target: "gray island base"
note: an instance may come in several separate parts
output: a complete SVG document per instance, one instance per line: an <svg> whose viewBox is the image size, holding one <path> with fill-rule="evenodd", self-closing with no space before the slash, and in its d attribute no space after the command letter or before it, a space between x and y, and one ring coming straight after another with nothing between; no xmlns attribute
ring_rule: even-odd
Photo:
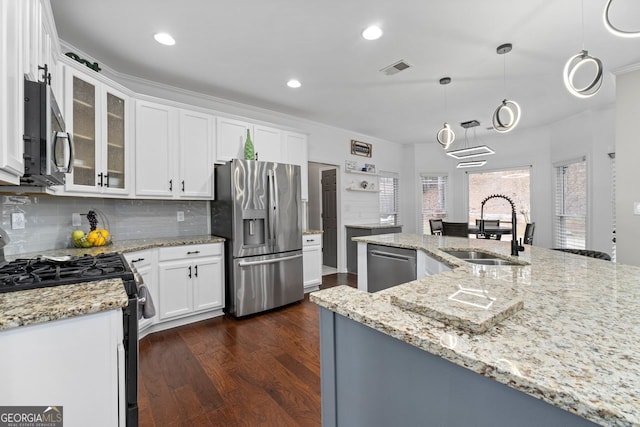
<svg viewBox="0 0 640 427"><path fill-rule="evenodd" d="M326 309L320 308L321 347L322 423L324 427L342 426L357 427L391 426L472 427L551 427L596 426L592 422L417 348Z"/></svg>
<svg viewBox="0 0 640 427"><path fill-rule="evenodd" d="M447 266L450 270L420 274L416 280L371 293L359 277L358 289L340 286L311 293L310 300L320 306L320 329L323 426L575 426L579 425L640 426L640 295L640 268L531 246L517 257L510 257L510 242L398 233L354 238L358 245L371 244L412 249ZM501 259L511 259L513 265L490 266L464 261L453 254L467 251L486 252ZM479 296L480 291L494 301L492 306L451 298L465 290ZM512 310L503 310L511 300L523 302Z"/></svg>

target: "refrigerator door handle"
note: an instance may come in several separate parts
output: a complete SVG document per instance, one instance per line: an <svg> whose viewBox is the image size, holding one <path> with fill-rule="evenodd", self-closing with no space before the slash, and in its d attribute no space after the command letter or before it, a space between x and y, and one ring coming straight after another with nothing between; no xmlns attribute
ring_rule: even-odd
<svg viewBox="0 0 640 427"><path fill-rule="evenodd" d="M270 264L288 260L300 258L302 257L302 253L298 255L290 256L271 259L258 261L240 261L238 264L239 267L243 267L259 265Z"/></svg>
<svg viewBox="0 0 640 427"><path fill-rule="evenodd" d="M272 170L267 170L268 194L268 204L267 202L268 210L269 232L269 243L271 246L273 252L275 245L276 234L275 223L275 209L276 211L275 194L276 192L274 178Z"/></svg>

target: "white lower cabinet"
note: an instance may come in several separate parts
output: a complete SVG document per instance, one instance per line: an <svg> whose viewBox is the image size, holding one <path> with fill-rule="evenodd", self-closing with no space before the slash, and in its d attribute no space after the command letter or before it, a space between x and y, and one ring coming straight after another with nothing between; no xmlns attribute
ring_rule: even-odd
<svg viewBox="0 0 640 427"><path fill-rule="evenodd" d="M123 342L123 311L118 309L0 331L0 377L2 385L0 389L0 402L6 406L52 406L63 408L64 426L96 426L113 427L124 424L119 422L120 402L126 402L118 381L124 379ZM18 423L14 425L28 425Z"/></svg>
<svg viewBox="0 0 640 427"><path fill-rule="evenodd" d="M321 234L308 234L303 236L303 279L305 292L317 290L322 282L322 238Z"/></svg>
<svg viewBox="0 0 640 427"><path fill-rule="evenodd" d="M199 313L209 310L220 309L224 306L223 281L223 266L222 243L214 244L190 245L166 248L160 248L158 254L158 277L159 299L157 307L160 322Z"/></svg>

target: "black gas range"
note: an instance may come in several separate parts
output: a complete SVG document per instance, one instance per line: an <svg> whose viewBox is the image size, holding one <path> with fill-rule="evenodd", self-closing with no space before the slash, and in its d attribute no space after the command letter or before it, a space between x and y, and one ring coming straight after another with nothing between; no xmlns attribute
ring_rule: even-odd
<svg viewBox="0 0 640 427"><path fill-rule="evenodd" d="M134 273L123 255L118 253L105 253L97 255L54 257L39 256L31 258L18 259L8 262L0 263L0 293L12 292L82 283L100 280L121 278L128 297L128 304L123 309L123 324L125 355L126 400L127 404L126 415L126 427L134 427L138 426L138 320L139 302L137 289L139 284L138 275Z"/></svg>

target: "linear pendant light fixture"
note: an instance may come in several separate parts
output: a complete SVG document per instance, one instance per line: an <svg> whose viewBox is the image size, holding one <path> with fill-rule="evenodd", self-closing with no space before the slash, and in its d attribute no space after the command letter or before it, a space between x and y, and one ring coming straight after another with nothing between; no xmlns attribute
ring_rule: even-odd
<svg viewBox="0 0 640 427"><path fill-rule="evenodd" d="M608 0L604 10L603 17L604 24L606 29L611 33L619 37L628 38L633 38L640 37L640 31L633 31L633 32L621 30L617 28L611 23L609 15L609 11L611 4L613 0Z"/></svg>
<svg viewBox="0 0 640 427"><path fill-rule="evenodd" d="M505 98L495 111L492 117L492 123L493 127L497 132L504 133L511 131L518 125L521 115L521 110L519 104L516 102ZM505 55L512 50L512 43L506 43L497 47L497 53L500 55ZM506 56L504 62L504 72L503 74L505 90L506 93Z"/></svg>
<svg viewBox="0 0 640 427"><path fill-rule="evenodd" d="M571 57L566 63L563 72L563 78L566 89L573 95L579 98L589 98L593 96L600 90L603 80L603 69L602 62L597 58L589 55L587 50L584 47L584 0L582 0L582 48L581 52ZM590 83L582 87L576 87L575 80L576 74L582 67L594 67L595 71Z"/></svg>
<svg viewBox="0 0 640 427"><path fill-rule="evenodd" d="M456 137L455 133L447 122L445 122L442 128L437 132L436 137L437 141L445 150L449 148L454 142ZM444 77L439 80L439 84L443 86L445 95L445 113L448 113L446 93L446 89L444 87L452 81L450 77Z"/></svg>
<svg viewBox="0 0 640 427"><path fill-rule="evenodd" d="M486 160L468 160L466 159L489 155L496 153L491 148L486 145L480 145L469 147L468 140L468 129L474 127L474 136L477 140L478 138L475 131L475 128L481 124L476 120L466 121L460 124L465 130L465 147L463 148L446 152L446 154L458 160L464 160L457 164L457 168L463 168L483 166L486 162Z"/></svg>

